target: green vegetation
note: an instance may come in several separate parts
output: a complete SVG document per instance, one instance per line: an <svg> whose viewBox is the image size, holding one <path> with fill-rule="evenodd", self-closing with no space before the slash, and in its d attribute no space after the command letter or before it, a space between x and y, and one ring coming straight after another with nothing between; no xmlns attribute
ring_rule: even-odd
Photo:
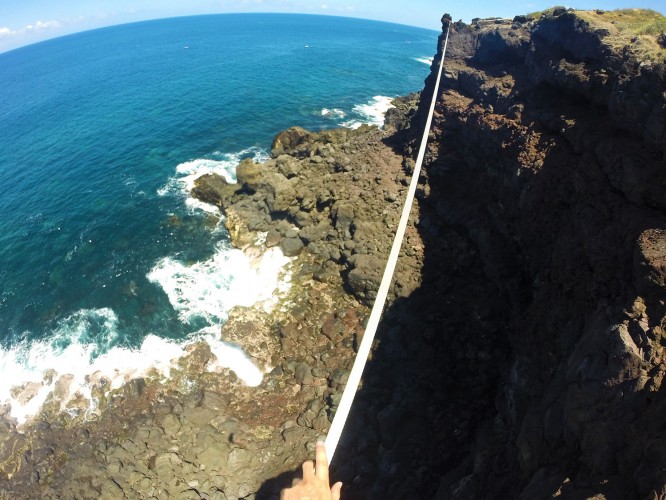
<svg viewBox="0 0 666 500"><path fill-rule="evenodd" d="M627 31L636 36L645 35L657 35L666 32L666 17L653 10L645 9L621 9L612 11L578 11L577 14L582 18L588 21L601 21L612 24L621 31Z"/></svg>
<svg viewBox="0 0 666 500"><path fill-rule="evenodd" d="M666 32L666 17L658 12L648 9L619 9L614 11L592 10L572 10L572 14L585 21L591 30L601 34L603 40L606 45L619 52L627 51L640 59L662 62L666 54L666 48L659 41L659 37L663 37ZM525 17L532 21L536 21L544 17L553 17L556 11L562 12L568 9L558 6L541 11L528 14Z"/></svg>
<svg viewBox="0 0 666 500"><path fill-rule="evenodd" d="M588 23L590 27L595 30L602 29L607 31L610 35L604 38L604 42L617 51L626 51L641 60L657 62L663 62L666 55L666 49L660 44L658 39L666 30L666 17L655 11L646 9L623 9L612 11L577 11L576 15Z"/></svg>
<svg viewBox="0 0 666 500"><path fill-rule="evenodd" d="M555 6L544 10L527 14L525 15L529 20L534 21L538 20L544 16L548 17L553 16L554 11L557 10L562 9L566 10L566 8L562 6Z"/></svg>

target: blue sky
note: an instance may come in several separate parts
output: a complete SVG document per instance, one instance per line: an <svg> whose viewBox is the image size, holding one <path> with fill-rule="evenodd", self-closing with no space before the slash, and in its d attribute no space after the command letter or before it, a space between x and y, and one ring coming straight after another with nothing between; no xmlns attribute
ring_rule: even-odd
<svg viewBox="0 0 666 500"><path fill-rule="evenodd" d="M53 37L99 27L143 20L187 15L244 12L280 12L322 14L367 18L417 26L439 30L441 26L439 21L443 12L449 12L455 20L462 19L468 21L475 17L512 17L517 14L543 10L557 3L553 1L530 0L522 1L492 0L461 1L456 3L430 0L193 0L0 0L0 52ZM650 8L665 13L664 0L642 0L640 5L633 0L584 0L572 7L586 9L599 8L607 10L632 7Z"/></svg>

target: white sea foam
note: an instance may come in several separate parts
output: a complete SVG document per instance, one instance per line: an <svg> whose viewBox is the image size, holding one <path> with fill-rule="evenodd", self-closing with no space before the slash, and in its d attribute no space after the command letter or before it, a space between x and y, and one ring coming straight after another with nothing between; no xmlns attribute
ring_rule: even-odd
<svg viewBox="0 0 666 500"><path fill-rule="evenodd" d="M186 265L170 257L163 258L156 264L147 276L149 280L159 285L166 293L170 302L184 323L190 323L199 317L212 325L225 320L227 311L236 305L249 306L261 301L269 309L277 300L277 295L273 292L280 287L280 276L284 266L290 259L284 256L279 248L275 247L254 258L248 257L243 251L233 248L226 241L218 242L216 251L210 259L190 265Z"/></svg>
<svg viewBox="0 0 666 500"><path fill-rule="evenodd" d="M417 61L428 65L429 66L431 65L434 59L433 57L422 57L418 58L413 58Z"/></svg>
<svg viewBox="0 0 666 500"><path fill-rule="evenodd" d="M336 118L344 118L346 117L346 113L342 110L337 108L329 109L324 107L321 111L321 116L322 116L335 119Z"/></svg>
<svg viewBox="0 0 666 500"><path fill-rule="evenodd" d="M236 183L236 168L243 158L250 157L256 162L261 162L266 160L270 157L265 150L257 147L251 147L235 153L216 153L217 159L203 158L180 163L176 168L176 175L170 178L166 184L156 191L159 196L173 195L185 197L187 207L193 210L203 210L207 212L217 212L217 208L212 205L191 198L190 193L197 178L205 174L215 173L224 177L230 183Z"/></svg>
<svg viewBox="0 0 666 500"><path fill-rule="evenodd" d="M193 211L197 211L197 210L209 213L219 214L219 209L214 205L209 204L199 200L195 198L190 197L185 200L185 203L188 208Z"/></svg>
<svg viewBox="0 0 666 500"><path fill-rule="evenodd" d="M206 340L216 359L208 363L207 370L210 372L218 370L220 368L227 368L233 371L248 385L254 387L258 386L263 380L263 373L250 361L242 350L238 347L227 344L219 339L219 325L201 330L205 335Z"/></svg>
<svg viewBox="0 0 666 500"><path fill-rule="evenodd" d="M342 126L354 129L358 128L364 124L376 125L380 127L383 127L385 113L391 108L394 107L391 103L393 98L386 96L374 96L370 101L364 104L358 104L353 107L353 111L358 118L354 118L342 123Z"/></svg>
<svg viewBox="0 0 666 500"><path fill-rule="evenodd" d="M290 276L283 268L291 259L283 255L279 248L271 248L262 253L235 249L221 241L210 259L189 266L169 257L159 260L148 275L149 279L162 287L184 324L201 319L209 325L179 342L164 339L151 334L144 339L140 349L130 349L119 345L118 318L114 311L108 308L81 310L61 320L47 340L20 343L10 349L0 350L0 404L11 404L10 414L20 425L37 413L47 399L57 393L61 409L72 412L95 413L97 405L92 388L104 377L108 382L104 390L113 390L130 380L153 371L166 378L177 359L186 354L188 345L198 341L206 341L216 358L209 362L207 369L213 371L223 368L230 368L249 386L261 384L263 374L239 348L224 343L219 337L220 324L226 319L228 311L236 305L249 306L257 304L269 311L290 287ZM77 405L68 408L68 403L76 399ZM265 234L259 234L258 245L265 238Z"/></svg>
<svg viewBox="0 0 666 500"><path fill-rule="evenodd" d="M120 387L127 381L154 371L166 379L178 359L186 354L188 346L199 341L206 341L216 358L209 362L207 369L213 371L222 368L230 368L249 386L257 386L262 382L263 374L247 357L242 350L224 343L219 337L219 326L211 326L200 331L181 342L171 341L149 334L138 349L116 346L101 355L95 355L100 349L100 344L91 340L101 334L111 343L117 334L118 319L111 309L93 309L80 311L62 321L50 339L29 343L24 342L10 349L0 350L0 404L11 404L10 416L20 425L36 414L58 385L62 386L57 392L61 411L95 413L97 405L92 389L103 377L109 381L104 390L109 391ZM66 407L73 399L84 399L84 407L79 410Z"/></svg>

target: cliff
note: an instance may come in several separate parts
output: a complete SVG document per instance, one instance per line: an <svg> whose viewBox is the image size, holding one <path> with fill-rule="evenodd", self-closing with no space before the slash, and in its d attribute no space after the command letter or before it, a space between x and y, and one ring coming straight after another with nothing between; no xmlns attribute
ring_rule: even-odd
<svg viewBox="0 0 666 500"><path fill-rule="evenodd" d="M647 11L585 12L555 8L540 15L453 23L421 182L377 340L332 467L332 479L344 481L343 498L666 498L666 351L666 54L663 17ZM61 412L57 393L32 423L19 429L0 407L0 498L273 498L286 486L330 426L372 303L395 229L431 97L445 33L422 93L395 100L383 130L373 127L312 133L296 127L277 134L267 163L241 162L234 185L215 175L200 177L192 194L221 208L234 244L253 258L277 245L290 257L291 291L281 295L271 313L256 307L234 309L219 335L240 347L266 372L260 387L245 387L230 370L208 371L213 354L206 343L193 344L166 381L150 375L110 391L107 380L91 381L98 405L89 419Z"/></svg>
<svg viewBox="0 0 666 500"><path fill-rule="evenodd" d="M495 19L453 24L419 199L418 229L425 249L421 287L386 311L384 331L358 401L359 410L348 426L359 434L347 438L342 456L351 461L336 470L343 480L353 484L354 498L664 498L666 494L666 388L662 383L666 368L666 74L664 36L639 28L646 18L664 19L646 11L577 12L554 9L537 18ZM424 122L443 45L444 34L410 130L419 131ZM405 152L412 156L419 145L412 139Z"/></svg>

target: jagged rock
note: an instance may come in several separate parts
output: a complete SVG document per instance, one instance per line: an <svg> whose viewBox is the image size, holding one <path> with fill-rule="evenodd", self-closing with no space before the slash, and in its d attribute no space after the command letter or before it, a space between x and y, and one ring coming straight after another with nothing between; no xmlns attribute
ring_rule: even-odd
<svg viewBox="0 0 666 500"><path fill-rule="evenodd" d="M282 154L277 157L277 163L278 171L287 178L290 179L297 176L303 167L302 163L298 161L291 156L287 154Z"/></svg>
<svg viewBox="0 0 666 500"><path fill-rule="evenodd" d="M657 42L661 47L666 48L666 33L662 33L657 36Z"/></svg>
<svg viewBox="0 0 666 500"><path fill-rule="evenodd" d="M314 381L311 372L311 367L306 363L299 363L295 368L294 379L299 383L303 385L312 385Z"/></svg>
<svg viewBox="0 0 666 500"><path fill-rule="evenodd" d="M652 298L660 297L666 287L666 231L662 229L651 229L643 232L639 237L638 242L634 256L634 271L636 278L638 291L641 295Z"/></svg>
<svg viewBox="0 0 666 500"><path fill-rule="evenodd" d="M256 191L259 184L263 178L264 170L261 165L256 163L251 158L246 158L237 166L236 173L237 182L245 188L251 191Z"/></svg>
<svg viewBox="0 0 666 500"><path fill-rule="evenodd" d="M349 262L353 267L348 276L348 282L355 294L360 297L367 298L373 298L380 284L385 264L383 260L371 255L365 254L355 254L349 258Z"/></svg>
<svg viewBox="0 0 666 500"><path fill-rule="evenodd" d="M330 223L322 222L316 225L310 225L303 228L298 234L299 238L305 243L307 244L320 241L325 239L328 237L330 229Z"/></svg>
<svg viewBox="0 0 666 500"><path fill-rule="evenodd" d="M291 182L281 173L269 170L266 165L255 164L251 159L245 159L237 167L237 174L238 183L242 185L244 189L251 193L260 193L269 210L276 212L285 212L293 202L295 196L295 192Z"/></svg>
<svg viewBox="0 0 666 500"><path fill-rule="evenodd" d="M354 205L348 202L346 203L336 203L333 208L332 213L334 220L334 225L337 230L350 237L350 233L351 225L354 219Z"/></svg>
<svg viewBox="0 0 666 500"><path fill-rule="evenodd" d="M207 203L221 207L224 200L230 197L238 189L238 185L228 183L225 178L217 174L205 174L196 179L192 192L193 196Z"/></svg>
<svg viewBox="0 0 666 500"><path fill-rule="evenodd" d="M275 158L286 153L295 153L298 147L307 141L310 137L310 133L301 127L292 127L280 133L274 138L271 150L271 155ZM307 156L306 152L301 152L301 155Z"/></svg>

